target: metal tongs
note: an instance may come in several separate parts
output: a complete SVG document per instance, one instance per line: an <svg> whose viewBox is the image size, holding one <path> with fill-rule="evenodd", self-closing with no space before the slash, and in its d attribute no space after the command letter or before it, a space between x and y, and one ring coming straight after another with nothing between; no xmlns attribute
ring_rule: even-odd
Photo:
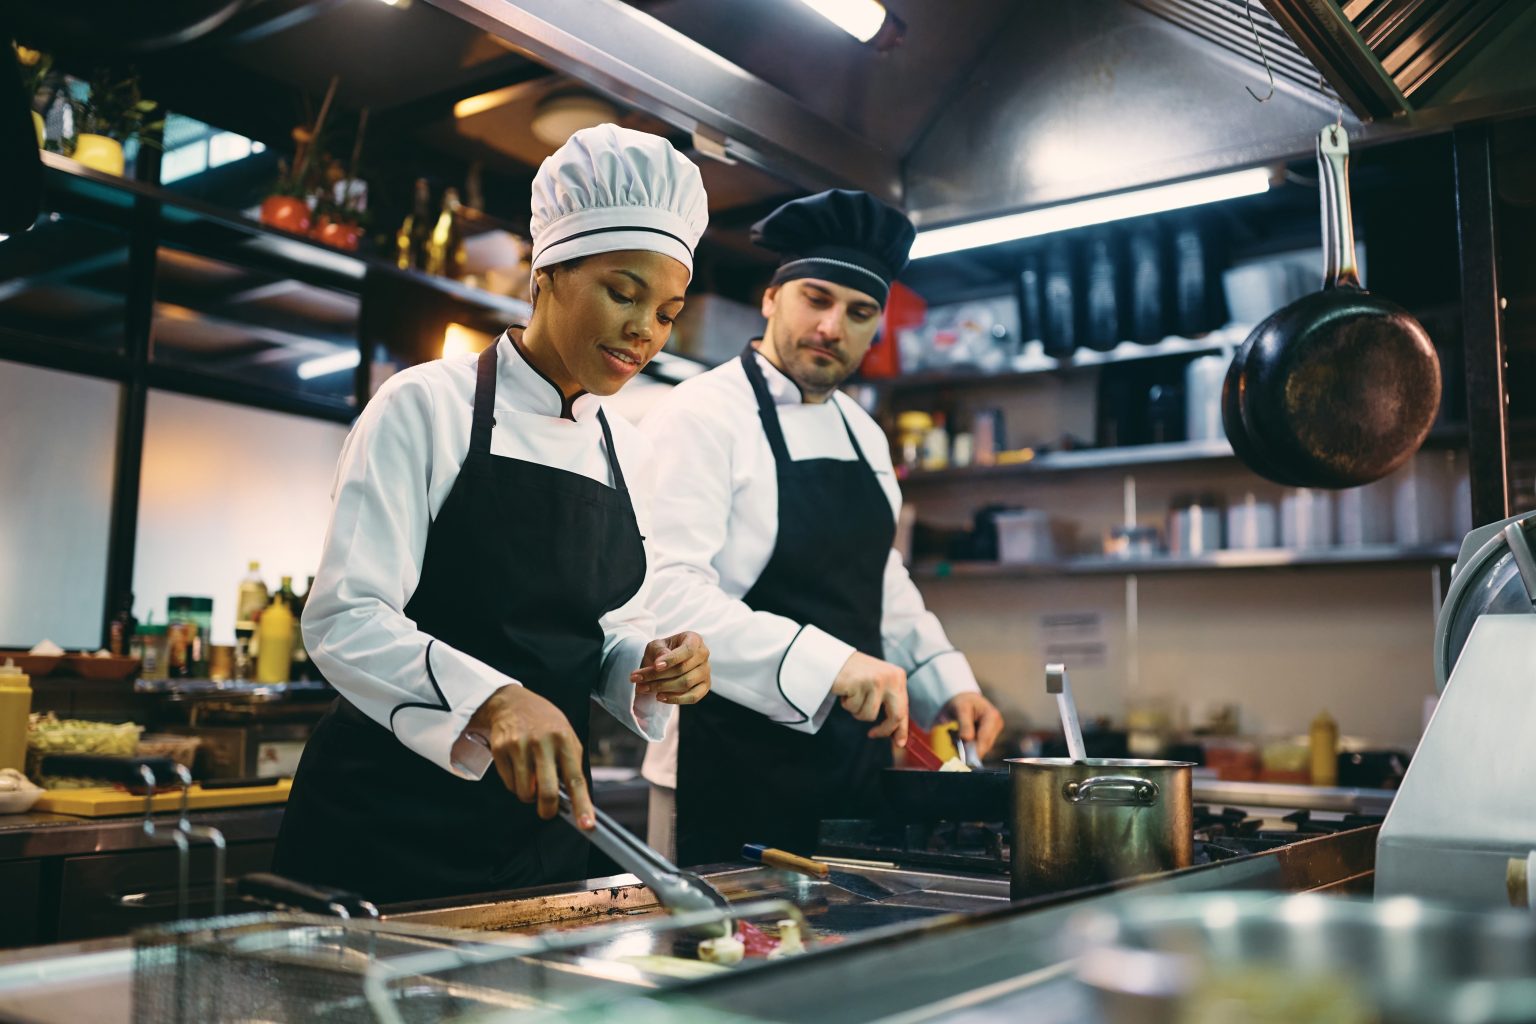
<svg viewBox="0 0 1536 1024"><path fill-rule="evenodd" d="M594 807L596 826L591 832L577 826L568 794L562 786L560 796L560 814L580 834L616 863L634 875L653 891L660 903L673 913L684 914L731 906L729 902L713 885L697 874L681 869L624 828L602 810ZM698 926L697 931L725 938L734 932L734 924L728 917Z"/></svg>

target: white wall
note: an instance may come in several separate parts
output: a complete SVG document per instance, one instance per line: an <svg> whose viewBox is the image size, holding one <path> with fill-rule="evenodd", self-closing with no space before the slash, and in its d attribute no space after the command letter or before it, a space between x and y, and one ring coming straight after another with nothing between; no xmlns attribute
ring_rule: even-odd
<svg viewBox="0 0 1536 1024"><path fill-rule="evenodd" d="M165 622L167 596L175 594L213 597L212 643L232 643L237 588L250 560L258 560L269 588L276 589L280 575L294 575L297 590L317 566L330 512L330 494L337 458L348 429L343 425L163 392L151 392L148 399L135 574L135 613L142 623L152 611L156 622Z"/></svg>
<svg viewBox="0 0 1536 1024"><path fill-rule="evenodd" d="M112 382L0 360L0 646L28 648L45 638L68 648L97 649L101 637L120 386Z"/></svg>

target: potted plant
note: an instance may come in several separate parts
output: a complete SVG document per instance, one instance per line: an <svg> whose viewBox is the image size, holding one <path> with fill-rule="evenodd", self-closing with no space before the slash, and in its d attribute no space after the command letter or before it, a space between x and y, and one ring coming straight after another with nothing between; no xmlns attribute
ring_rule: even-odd
<svg viewBox="0 0 1536 1024"><path fill-rule="evenodd" d="M124 170L123 142L137 138L142 145L158 145L158 136L164 125L163 120L148 120L157 105L155 101L144 99L140 91L138 75L131 69L124 75L105 68L96 71L89 83L89 92L85 99L75 101L78 132L73 155L76 161L101 172L121 176Z"/></svg>
<svg viewBox="0 0 1536 1024"><path fill-rule="evenodd" d="M36 98L46 85L52 66L52 59L48 54L13 43L13 46L21 72L24 92L32 106L31 112L39 148L43 147L45 140L45 120L36 107Z"/></svg>
<svg viewBox="0 0 1536 1024"><path fill-rule="evenodd" d="M298 125L292 131L295 147L293 162L279 161L279 178L261 205L260 218L262 224L301 235L310 231L312 220L309 199L317 184L311 180L314 170L324 166L323 159L318 159L321 136L339 80L333 75L314 125Z"/></svg>

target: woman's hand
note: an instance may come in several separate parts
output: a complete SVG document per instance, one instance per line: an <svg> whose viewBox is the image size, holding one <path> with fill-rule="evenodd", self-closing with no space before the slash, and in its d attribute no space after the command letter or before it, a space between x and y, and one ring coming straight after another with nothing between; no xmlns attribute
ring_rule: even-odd
<svg viewBox="0 0 1536 1024"><path fill-rule="evenodd" d="M647 645L639 669L630 676L639 694L654 694L659 702L674 704L694 704L709 692L711 679L708 647L696 632L683 632L667 638L654 640Z"/></svg>
<svg viewBox="0 0 1536 1024"><path fill-rule="evenodd" d="M582 767L583 744L562 712L551 702L521 685L511 684L499 688L475 713L466 730L486 739L503 782L522 802L535 804L540 818L551 819L559 812L559 787L566 787L577 824L584 829L595 828L595 812Z"/></svg>

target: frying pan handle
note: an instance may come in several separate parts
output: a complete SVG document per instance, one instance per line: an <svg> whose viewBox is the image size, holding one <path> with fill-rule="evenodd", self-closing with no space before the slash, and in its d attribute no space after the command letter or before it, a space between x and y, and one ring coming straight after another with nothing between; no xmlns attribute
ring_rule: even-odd
<svg viewBox="0 0 1536 1024"><path fill-rule="evenodd" d="M1355 244L1348 176L1349 150L1347 132L1338 124L1329 124L1320 133L1317 146L1322 215L1322 235L1325 264L1323 285L1325 289L1340 287L1361 287L1355 256Z"/></svg>

